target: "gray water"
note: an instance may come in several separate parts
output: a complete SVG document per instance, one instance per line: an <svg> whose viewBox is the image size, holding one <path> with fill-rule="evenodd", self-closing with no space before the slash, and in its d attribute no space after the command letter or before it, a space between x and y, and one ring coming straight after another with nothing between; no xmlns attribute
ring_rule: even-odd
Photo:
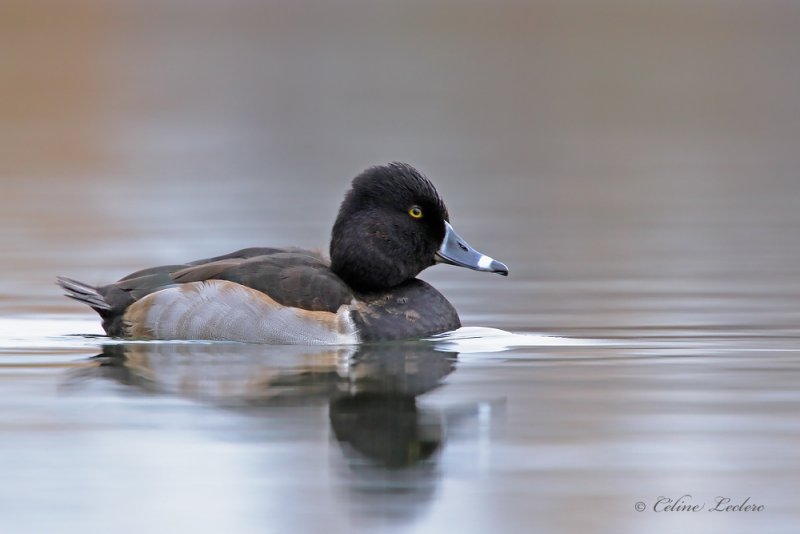
<svg viewBox="0 0 800 534"><path fill-rule="evenodd" d="M800 473L800 166L800 4L780 1L700 2L359 2L34 2L5 0L0 23L3 97L0 101L0 533L199 532L797 532ZM432 179L446 200L454 226L474 247L510 265L509 279L440 265L422 274L454 303L468 329L443 339L377 348L319 348L197 343L122 343L105 338L92 312L62 297L53 280L58 273L99 284L143 267L191 260L260 244L327 248L328 232L349 179L367 166L393 160L411 161ZM719 497L759 508L755 511L712 511ZM678 510L667 511L661 497L680 501Z"/></svg>

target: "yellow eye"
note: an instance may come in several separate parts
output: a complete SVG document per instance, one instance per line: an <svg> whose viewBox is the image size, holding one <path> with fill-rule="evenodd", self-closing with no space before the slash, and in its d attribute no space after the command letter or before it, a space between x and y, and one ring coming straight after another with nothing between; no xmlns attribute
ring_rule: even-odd
<svg viewBox="0 0 800 534"><path fill-rule="evenodd" d="M413 206L409 209L408 213L412 218L418 219L422 218L423 214L422 209L418 206Z"/></svg>

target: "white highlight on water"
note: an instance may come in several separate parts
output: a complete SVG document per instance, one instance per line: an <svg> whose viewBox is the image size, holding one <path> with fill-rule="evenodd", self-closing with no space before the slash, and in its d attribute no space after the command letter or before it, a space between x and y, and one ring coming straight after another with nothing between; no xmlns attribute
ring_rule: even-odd
<svg viewBox="0 0 800 534"><path fill-rule="evenodd" d="M519 347L583 346L595 346L603 344L602 340L570 338L533 334L517 334L494 328L480 327L462 327L454 331L431 337L430 340L435 341L437 349L462 353L499 352Z"/></svg>

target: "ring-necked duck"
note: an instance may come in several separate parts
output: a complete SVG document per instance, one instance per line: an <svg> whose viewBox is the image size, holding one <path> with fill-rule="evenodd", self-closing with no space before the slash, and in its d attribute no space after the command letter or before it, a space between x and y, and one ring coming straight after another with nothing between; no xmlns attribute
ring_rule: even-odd
<svg viewBox="0 0 800 534"><path fill-rule="evenodd" d="M202 339L285 344L344 344L423 337L460 328L459 316L451 304L432 286L414 277L420 272L438 262L507 275L507 266L474 250L452 229L446 207L429 180L408 164L393 163L368 169L355 178L342 203L332 231L329 261L319 253L295 248L248 248L224 255L180 265L161 266L137 271L110 285L95 287L61 276L57 280L68 296L91 306L101 317L107 335L137 339Z"/></svg>

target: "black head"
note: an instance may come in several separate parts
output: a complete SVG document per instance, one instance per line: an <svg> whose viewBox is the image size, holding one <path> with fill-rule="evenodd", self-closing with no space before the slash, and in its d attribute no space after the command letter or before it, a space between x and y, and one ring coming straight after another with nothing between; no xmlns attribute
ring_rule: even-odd
<svg viewBox="0 0 800 534"><path fill-rule="evenodd" d="M330 250L332 270L355 290L370 291L391 288L415 277L421 271L437 262L445 262L477 269L508 273L505 266L471 249L448 225L449 216L443 201L430 181L412 166L402 163L391 163L387 165L371 167L356 177L342 204L332 231ZM467 252L475 257L466 258Z"/></svg>
<svg viewBox="0 0 800 534"><path fill-rule="evenodd" d="M448 219L447 209L431 182L409 164L392 163L384 166L371 167L356 177L342 204L332 232L330 251L332 270L356 290L372 290L393 287L416 276L422 270L434 264L435 254L445 235L444 221Z"/></svg>

